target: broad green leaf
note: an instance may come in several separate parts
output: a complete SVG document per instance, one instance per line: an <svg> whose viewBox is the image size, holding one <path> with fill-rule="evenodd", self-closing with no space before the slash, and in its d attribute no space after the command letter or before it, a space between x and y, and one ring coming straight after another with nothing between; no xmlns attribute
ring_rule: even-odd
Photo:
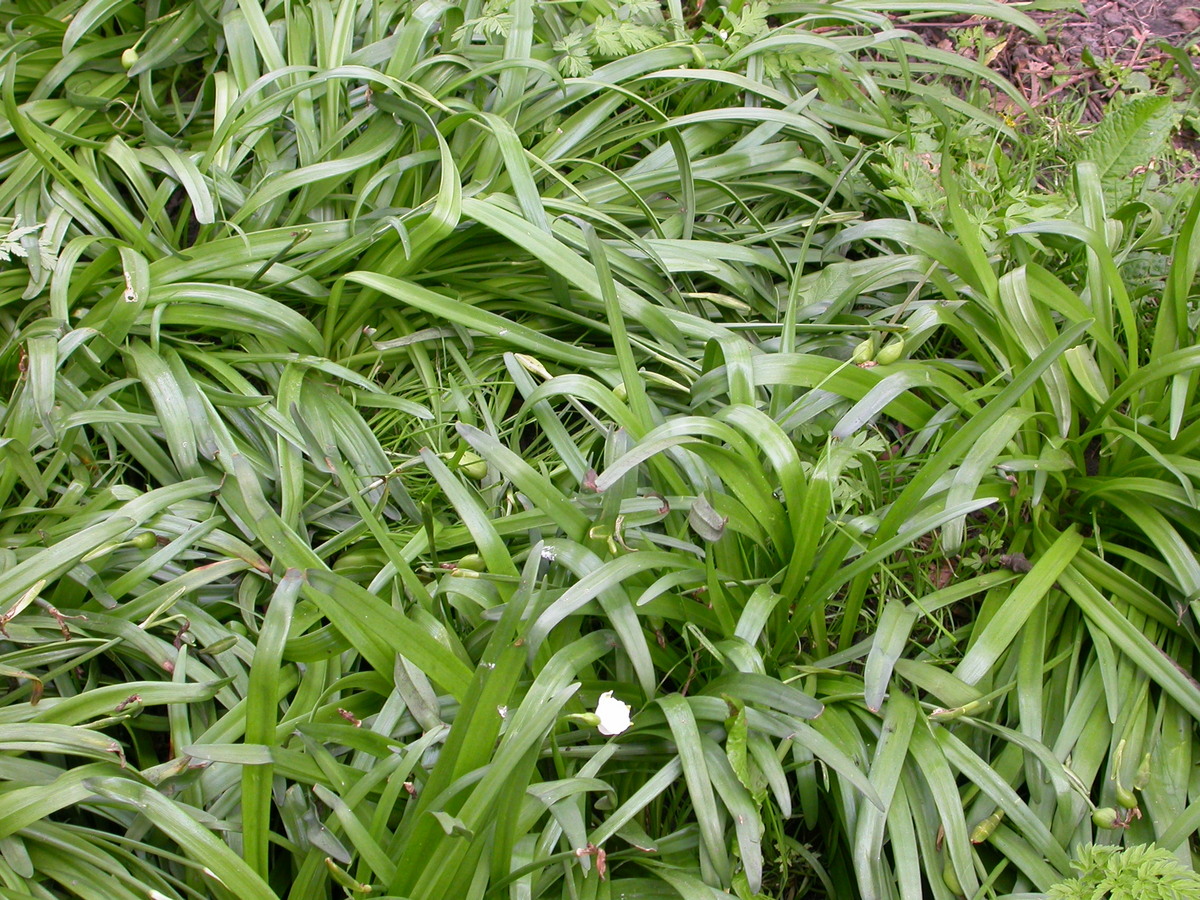
<svg viewBox="0 0 1200 900"><path fill-rule="evenodd" d="M1111 106L1083 146L1079 159L1095 163L1099 175L1106 189L1115 192L1121 182L1127 179L1135 168L1146 165L1161 151L1170 133L1171 107L1169 98L1150 94L1137 94Z"/></svg>

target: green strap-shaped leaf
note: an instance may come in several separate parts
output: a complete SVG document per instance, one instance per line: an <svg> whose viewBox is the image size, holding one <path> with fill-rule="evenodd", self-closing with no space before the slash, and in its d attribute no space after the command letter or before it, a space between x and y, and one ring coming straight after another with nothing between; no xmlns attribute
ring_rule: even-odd
<svg viewBox="0 0 1200 900"><path fill-rule="evenodd" d="M728 884L731 874L727 847L700 736L692 710L687 700L678 693L658 698L657 702L666 716L671 731L699 828L702 845L710 864L721 884Z"/></svg>
<svg viewBox="0 0 1200 900"><path fill-rule="evenodd" d="M471 681L471 671L453 652L411 621L403 612L385 603L354 582L328 571L309 569L305 574L310 587L304 592L353 644L377 672L391 673L394 656L400 655L410 660L453 696L461 699Z"/></svg>
<svg viewBox="0 0 1200 900"><path fill-rule="evenodd" d="M974 685L986 675L1014 639L1036 604L1041 603L1071 562L1083 543L1083 539L1074 528L1062 533L1052 545L1038 555L1033 567L1011 592L987 624L973 635L972 645L955 670L954 675L964 683Z"/></svg>
<svg viewBox="0 0 1200 900"><path fill-rule="evenodd" d="M155 789L128 779L111 777L95 777L85 780L85 787L107 798L133 807L146 816L149 822L177 844L186 854L230 892L244 900L279 900L273 890L223 841L189 815L184 807L169 799Z"/></svg>

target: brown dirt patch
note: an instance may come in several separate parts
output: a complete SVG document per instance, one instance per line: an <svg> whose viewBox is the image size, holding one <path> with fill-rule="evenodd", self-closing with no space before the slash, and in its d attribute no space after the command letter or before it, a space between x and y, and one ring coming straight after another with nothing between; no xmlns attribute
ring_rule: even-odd
<svg viewBox="0 0 1200 900"><path fill-rule="evenodd" d="M1038 44L1030 35L1002 21L973 17L942 22L922 22L915 28L929 43L982 61L1018 86L1035 108L1056 97L1060 102L1076 95L1086 106L1079 119L1084 122L1100 120L1105 102L1121 89L1120 78L1135 72L1160 71L1171 63L1164 44L1195 56L1200 32L1200 0L1084 0L1085 15L1066 11L1034 12L1030 15L1047 33L1047 44Z"/></svg>
<svg viewBox="0 0 1200 900"><path fill-rule="evenodd" d="M1029 13L1045 31L1048 40L1043 44L1016 27L1000 20L975 17L920 22L909 25L931 44L982 62L1005 77L1021 91L1032 107L1060 120L1072 122L1084 129L1102 119L1108 103L1120 93L1150 92L1173 95L1179 100L1188 100L1200 85L1200 0L1083 0L1084 15L1064 9ZM1200 136L1187 124L1176 134L1174 143L1181 156L1178 174L1195 175L1200 168L1193 160L1200 159ZM1172 55L1173 50L1190 60L1193 70L1188 74Z"/></svg>

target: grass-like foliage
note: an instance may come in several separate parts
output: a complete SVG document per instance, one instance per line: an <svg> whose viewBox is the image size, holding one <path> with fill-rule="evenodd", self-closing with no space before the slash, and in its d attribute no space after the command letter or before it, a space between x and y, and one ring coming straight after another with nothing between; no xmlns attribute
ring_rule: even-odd
<svg viewBox="0 0 1200 900"><path fill-rule="evenodd" d="M1188 869L1200 814L1196 740L1200 539L1195 274L1200 261L1200 204L1189 190L1124 202L1119 157L1081 160L1068 193L1040 194L1020 136L991 112L1011 89L982 66L919 43L898 19L979 13L1038 31L1017 8L979 0L678 3L335 0L150 2L13 0L0 8L7 40L0 54L0 389L0 896L15 898L614 898L1031 896L1070 876L1073 850L1094 840L1156 843ZM631 729L606 737L589 714L606 691L634 709Z"/></svg>

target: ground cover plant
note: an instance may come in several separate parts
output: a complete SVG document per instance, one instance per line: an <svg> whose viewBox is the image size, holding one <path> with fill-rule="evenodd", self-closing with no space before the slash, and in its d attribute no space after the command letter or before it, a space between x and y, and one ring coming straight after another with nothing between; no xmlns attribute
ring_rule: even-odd
<svg viewBox="0 0 1200 900"><path fill-rule="evenodd" d="M1156 116L1116 117L1094 151L1067 160L1068 188L1042 192L1029 146L995 98L1025 99L980 63L922 43L901 21L980 12L1040 35L1020 9L982 2L673 4L508 2L16 2L0 7L8 39L2 54L0 445L0 895L13 898L876 897L1034 896L1069 878L1082 847L1154 844L1191 871L1200 811L1196 751L1197 478L1196 307L1200 204L1190 186L1163 193L1129 177ZM606 693L633 708L629 729L597 728L596 707Z"/></svg>

